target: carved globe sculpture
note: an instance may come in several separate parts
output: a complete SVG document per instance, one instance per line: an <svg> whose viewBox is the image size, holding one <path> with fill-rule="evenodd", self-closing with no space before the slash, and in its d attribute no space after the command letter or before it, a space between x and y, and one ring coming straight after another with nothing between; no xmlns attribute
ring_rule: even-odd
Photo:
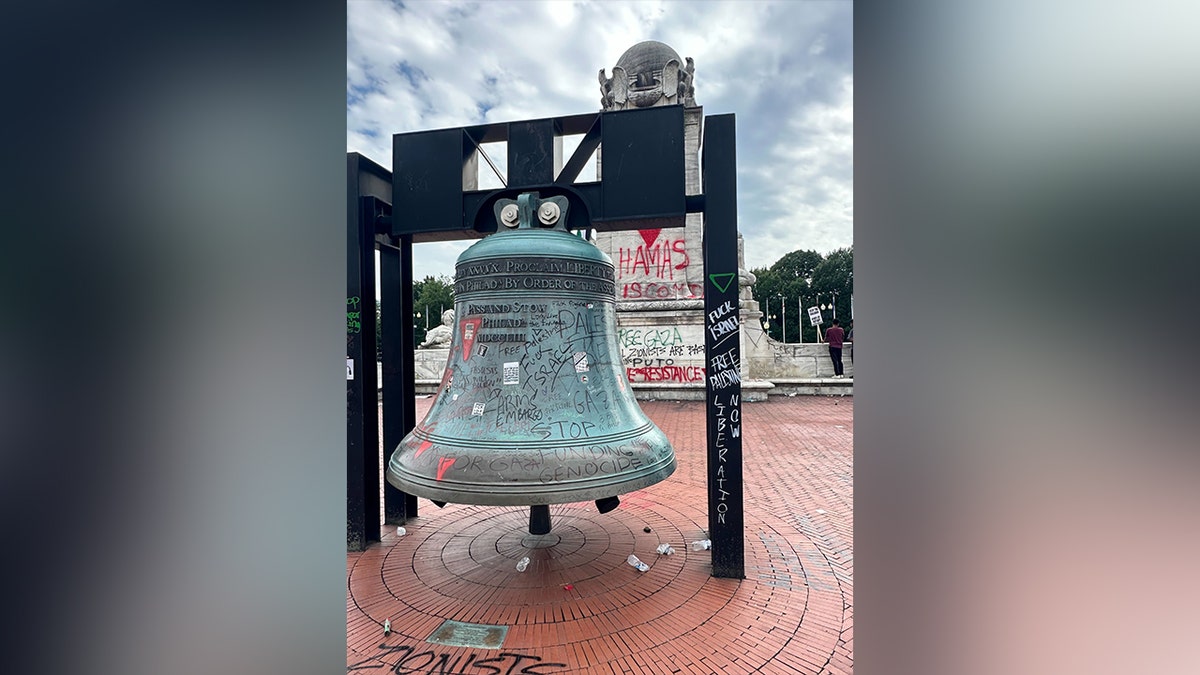
<svg viewBox="0 0 1200 675"><path fill-rule="evenodd" d="M624 52L617 62L617 67L621 67L633 79L637 80L637 87L649 87L660 77L665 66L672 60L682 65L682 60L674 49L663 43L655 41L644 41L634 45Z"/></svg>
<svg viewBox="0 0 1200 675"><path fill-rule="evenodd" d="M691 57L684 60L668 45L655 41L643 41L629 48L618 60L611 78L606 77L604 69L599 72L602 95L601 103L605 110L620 110L632 107L647 107L680 103L691 106L695 106L693 85L694 67Z"/></svg>

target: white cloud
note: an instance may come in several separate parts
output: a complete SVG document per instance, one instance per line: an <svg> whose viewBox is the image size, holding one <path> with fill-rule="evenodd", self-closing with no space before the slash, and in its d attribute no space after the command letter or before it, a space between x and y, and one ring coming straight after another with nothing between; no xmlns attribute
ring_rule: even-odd
<svg viewBox="0 0 1200 675"><path fill-rule="evenodd" d="M853 80L847 74L840 84L837 97L830 102L815 102L799 107L786 122L786 134L768 150L767 159L758 167L743 167L743 173L752 181L770 186L770 192L757 192L769 203L759 212L764 219L760 228L745 228L747 266L754 267L767 266L784 252L804 248L826 252L851 245L853 228L853 189L852 184L853 150Z"/></svg>
<svg viewBox="0 0 1200 675"><path fill-rule="evenodd" d="M735 112L738 126L739 211L748 265L766 266L788 251L806 247L824 252L852 244L852 6L847 2L583 2L393 3L356 1L348 3L347 66L347 147L389 167L393 133L591 112L599 109L598 69L610 70L624 50L643 39L660 40L696 62L696 99L707 115ZM414 276L452 274L454 257L471 242L418 245L414 251Z"/></svg>

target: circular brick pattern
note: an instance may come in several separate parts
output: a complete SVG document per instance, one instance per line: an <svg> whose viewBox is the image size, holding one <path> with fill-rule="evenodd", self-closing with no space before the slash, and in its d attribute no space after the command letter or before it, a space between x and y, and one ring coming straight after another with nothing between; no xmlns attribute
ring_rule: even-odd
<svg viewBox="0 0 1200 675"><path fill-rule="evenodd" d="M600 605L587 600L607 593L614 573L623 587L631 584L638 592L604 604L607 610L623 607L676 581L683 567L683 556L660 556L654 552L660 537L682 550L683 534L665 522L652 536L641 532L641 522L632 523L620 513L598 514L588 503L552 506L552 532L538 538L527 534L527 511L517 507L460 507L462 514L418 543L414 549L395 547L387 553L382 571L383 584L396 598L408 597L407 604L417 612L432 612L447 596L496 609L517 608L514 624L539 623L539 613L549 606L557 606L575 616L593 616ZM405 595L399 591L412 583L412 574L436 594ZM633 553L658 570L654 575L640 573L625 561ZM530 589L561 587L570 584L572 593L530 594ZM555 538L560 539L555 546L527 546L527 541ZM523 556L531 559L525 573L515 568ZM452 578L456 583L443 583Z"/></svg>
<svg viewBox="0 0 1200 675"><path fill-rule="evenodd" d="M420 516L406 524L407 534L397 538L391 528L382 543L348 556L348 668L357 673L484 673L514 665L512 673L627 673L849 673L852 669L851 435L852 407L810 398L800 416L793 401L754 403L761 426L746 427L746 447L756 449L746 467L745 530L745 580L712 578L710 551L691 551L687 543L704 536L708 499L703 483L703 407L669 403L642 404L674 442L681 469L666 482L623 496L620 508L600 515L590 503L551 506L552 532L539 537L528 534L528 508L449 505L442 510L421 499ZM508 627L500 650L432 644L426 641L447 620ZM641 573L625 561L631 553L652 567ZM673 546L676 554L662 557L654 550L662 542ZM517 561L530 557L526 572L517 572ZM384 637L380 626L389 619L392 633Z"/></svg>
<svg viewBox="0 0 1200 675"><path fill-rule="evenodd" d="M526 535L521 537L520 546L527 549L539 549L554 548L563 542L560 533L552 532L545 535Z"/></svg>
<svg viewBox="0 0 1200 675"><path fill-rule="evenodd" d="M394 634L367 642L414 647L414 651L432 649L425 641L444 619L510 627L502 651L540 656L543 666L537 672L611 672L603 664L645 653L648 660L702 665L716 672L773 672L778 654L799 634L811 605L828 621L841 616L842 600L829 574L820 574L821 553L814 547L796 549L792 535L772 517L747 508L745 545L747 578L741 581L711 578L711 551L691 551L687 543L703 536L699 508L680 509L679 504L702 503L703 493L664 503L649 494L634 494L616 512L600 515L588 504L552 506L552 534L536 537L527 534L528 510L514 507L449 506L412 521L406 537L386 539L378 554L360 562L351 570L351 595L356 604L360 595L375 600L359 607L374 621L390 620ZM825 664L837 638L815 625L806 646L814 667ZM768 620L741 625L732 619L747 603ZM639 573L625 560L631 552L652 568ZM437 653L464 656L471 649L437 646ZM666 557L655 552L660 542L674 546L676 553ZM382 656L378 664L394 671L397 660ZM525 573L515 569L522 556L531 558ZM361 655L368 660L374 644L367 644Z"/></svg>

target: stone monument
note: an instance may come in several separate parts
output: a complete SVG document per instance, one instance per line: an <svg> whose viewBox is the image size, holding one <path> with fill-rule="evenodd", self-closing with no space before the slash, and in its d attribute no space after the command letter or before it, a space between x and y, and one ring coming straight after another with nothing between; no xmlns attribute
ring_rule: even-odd
<svg viewBox="0 0 1200 675"><path fill-rule="evenodd" d="M684 227L596 233L592 241L612 259L615 269L618 338L626 375L639 399L705 399L703 214L687 214ZM702 194L700 168L703 110L695 101L695 65L692 58L681 58L670 46L657 41L643 41L629 48L617 61L610 78L602 67L598 74L603 111L679 104L684 108L685 191L688 195ZM745 268L743 238L738 234L738 273L741 330L739 356L743 401L763 400L771 388L776 393L821 393L821 388L804 384L804 380L831 375L827 346L811 344L782 344L770 339L761 328L762 312L751 294L756 278ZM443 326L432 328L416 353L415 365L417 381L432 393L444 375L453 323L453 309L442 316ZM603 145L597 151L597 180L603 177ZM844 359L852 378L853 365Z"/></svg>
<svg viewBox="0 0 1200 675"><path fill-rule="evenodd" d="M703 216L695 213L686 215L686 227L597 233L593 242L613 260L615 266L619 341L627 375L639 398L704 398L705 384L704 338L704 268L702 250ZM703 193L700 171L703 108L695 102L695 66L692 58L681 59L672 47L657 41L643 41L629 48L617 61L609 78L603 68L599 72L602 108L607 111L681 104L684 108L685 189L688 195ZM743 353L748 331L755 329L761 334L757 305L749 295L754 276L745 270L739 234L739 281L742 301ZM597 177L603 179L603 146L598 150ZM745 359L741 360L743 379L748 380ZM754 391L746 391L746 399L754 397Z"/></svg>
<svg viewBox="0 0 1200 675"><path fill-rule="evenodd" d="M441 324L427 331L425 341L418 345L414 355L414 361L415 379L419 382L423 382L428 386L432 383L440 383L442 378L449 355L449 350L452 342L454 326L454 309L446 309L441 316Z"/></svg>
<svg viewBox="0 0 1200 675"><path fill-rule="evenodd" d="M435 327L427 332L425 341L418 346L418 349L448 349L451 345L453 335L454 323L454 309L446 309L441 316L441 325Z"/></svg>

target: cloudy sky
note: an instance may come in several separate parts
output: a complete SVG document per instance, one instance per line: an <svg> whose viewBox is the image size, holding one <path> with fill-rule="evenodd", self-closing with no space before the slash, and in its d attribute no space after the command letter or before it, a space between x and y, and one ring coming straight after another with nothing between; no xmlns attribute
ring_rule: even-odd
<svg viewBox="0 0 1200 675"><path fill-rule="evenodd" d="M347 19L347 148L390 168L393 133L578 114L600 110L597 70L610 71L625 49L642 40L660 40L695 62L695 99L706 115L735 113L737 127L739 228L744 236L747 267L766 267L791 250L811 248L823 253L853 244L853 132L852 3L847 0L763 2L570 2L394 2L350 0ZM456 256L472 241L415 245L413 276L452 275ZM498 180L484 174L479 187L499 187ZM498 148L493 158L503 171L506 159ZM574 144L567 140L564 153L569 156Z"/></svg>

